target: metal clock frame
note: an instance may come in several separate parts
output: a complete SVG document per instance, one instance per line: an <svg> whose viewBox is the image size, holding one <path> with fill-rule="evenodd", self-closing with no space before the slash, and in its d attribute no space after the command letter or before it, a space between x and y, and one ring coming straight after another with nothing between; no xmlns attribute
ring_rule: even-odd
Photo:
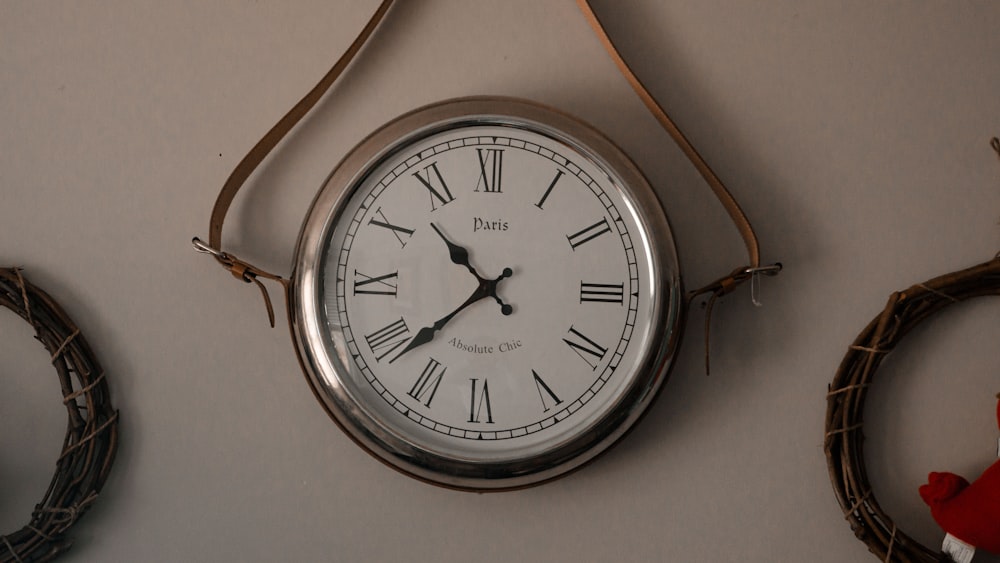
<svg viewBox="0 0 1000 563"><path fill-rule="evenodd" d="M532 102L504 97L468 97L440 102L409 112L385 125L358 144L333 170L314 200L304 222L297 243L289 297L291 327L298 356L312 390L333 420L361 447L390 466L420 480L455 489L489 491L522 488L558 478L592 460L622 438L647 411L667 377L678 348L686 306L676 249L664 208L648 181L623 151L594 128L562 112ZM421 448L379 423L352 394L349 379L350 361L325 338L322 323L322 259L332 232L358 186L384 159L429 135L467 125L499 125L534 131L566 145L610 172L613 184L624 193L638 219L651 269L650 297L652 322L651 346L642 351L636 371L627 375L633 379L619 401L584 431L538 455L501 462L471 462Z"/></svg>

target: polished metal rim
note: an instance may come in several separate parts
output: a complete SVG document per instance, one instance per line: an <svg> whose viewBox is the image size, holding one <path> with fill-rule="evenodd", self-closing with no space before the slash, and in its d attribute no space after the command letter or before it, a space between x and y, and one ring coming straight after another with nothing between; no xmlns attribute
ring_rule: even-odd
<svg viewBox="0 0 1000 563"><path fill-rule="evenodd" d="M297 352L312 389L331 417L355 442L384 462L416 478L448 487L476 491L521 488L556 478L588 462L614 444L638 421L661 389L677 351L684 308L683 291L674 241L663 207L648 182L624 152L594 128L551 108L513 98L475 97L447 101L421 108L394 120L362 141L332 172L317 195L304 222L296 249L290 296L290 316ZM539 455L490 463L472 462L422 449L382 425L365 411L351 392L344 363L328 351L322 320L320 267L330 235L357 186L384 159L411 144L443 130L464 126L488 124L525 129L556 139L598 163L622 190L644 232L642 237L651 263L652 345L642 353L637 374L622 397L595 425Z"/></svg>

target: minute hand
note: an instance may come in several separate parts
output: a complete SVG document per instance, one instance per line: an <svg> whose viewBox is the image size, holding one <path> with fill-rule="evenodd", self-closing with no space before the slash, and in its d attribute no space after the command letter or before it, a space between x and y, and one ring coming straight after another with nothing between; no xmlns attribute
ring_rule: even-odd
<svg viewBox="0 0 1000 563"><path fill-rule="evenodd" d="M404 349L388 362L392 363L409 351L433 340L434 336L438 332L460 312L474 303L486 297L493 297L501 306L501 312L505 315L511 314L512 308L506 304L497 296L496 289L499 282L505 278L511 276L513 271L509 268L505 268L501 276L493 280L479 278L479 285L465 302L453 311L435 322L430 326L421 328Z"/></svg>

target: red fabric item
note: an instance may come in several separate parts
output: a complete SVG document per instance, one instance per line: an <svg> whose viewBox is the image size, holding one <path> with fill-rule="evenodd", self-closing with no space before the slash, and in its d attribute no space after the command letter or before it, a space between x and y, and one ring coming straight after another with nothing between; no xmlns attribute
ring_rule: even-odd
<svg viewBox="0 0 1000 563"><path fill-rule="evenodd" d="M920 487L919 492L924 501L930 506L932 516L942 529L948 533L967 543L995 554L1000 554L1000 459L971 484L960 476L950 473L930 473L927 484ZM998 427L1000 427L1000 401L997 410Z"/></svg>

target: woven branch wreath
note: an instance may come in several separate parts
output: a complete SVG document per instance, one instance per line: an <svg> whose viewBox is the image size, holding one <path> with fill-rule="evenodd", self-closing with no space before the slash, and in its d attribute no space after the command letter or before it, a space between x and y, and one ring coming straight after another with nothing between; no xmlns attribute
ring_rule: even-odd
<svg viewBox="0 0 1000 563"><path fill-rule="evenodd" d="M14 533L0 536L0 563L49 561L70 546L71 542L63 535L93 503L107 478L116 452L118 413L112 407L104 373L80 331L57 303L46 293L25 280L18 268L0 268L0 305L14 311L35 329L37 338L50 353L57 373L68 418L67 432L54 476L42 500L35 508L27 525Z"/></svg>
<svg viewBox="0 0 1000 563"><path fill-rule="evenodd" d="M863 413L866 394L878 367L886 356L907 333L926 318L952 304L975 297L1000 294L1000 253L993 260L967 269L942 276L891 295L884 310L868 324L850 347L830 387L827 407L825 447L830 475L839 503L856 536L867 545L870 551L884 561L915 562L950 562L949 556L923 546L904 533L880 507L869 484L863 453Z"/></svg>

